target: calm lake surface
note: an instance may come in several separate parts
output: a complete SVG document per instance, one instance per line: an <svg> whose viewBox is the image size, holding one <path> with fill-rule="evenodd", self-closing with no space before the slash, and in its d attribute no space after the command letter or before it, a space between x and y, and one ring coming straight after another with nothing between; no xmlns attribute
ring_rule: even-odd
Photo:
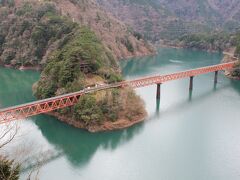
<svg viewBox="0 0 240 180"><path fill-rule="evenodd" d="M229 80L220 73L219 82L215 88L213 81L214 73L209 74L203 75L194 78L194 88L191 95L188 90L189 79L178 80L163 84L160 104L156 102L156 86L137 89L137 92L145 102L149 117L142 123L128 129L119 131L93 134L66 125L49 116L43 115L34 117L19 123L20 129L20 135L6 152L16 154L17 149L23 149L21 156L24 165L24 169L21 175L21 180L26 179L30 169L39 161L43 164L40 169L39 176L41 180L94 180L98 179L103 180L218 180L240 180L240 82ZM121 63L123 73L126 79L133 79L145 76L163 74L220 63L222 54L179 49L162 48L157 56L129 60ZM32 71L22 71L0 68L0 108L34 100L31 89L32 84L39 78L39 73Z"/></svg>

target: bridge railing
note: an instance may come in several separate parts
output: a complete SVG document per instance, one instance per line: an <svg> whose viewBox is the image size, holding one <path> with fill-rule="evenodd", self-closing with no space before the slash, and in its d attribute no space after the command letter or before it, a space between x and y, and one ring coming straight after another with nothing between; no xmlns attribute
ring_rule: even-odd
<svg viewBox="0 0 240 180"><path fill-rule="evenodd" d="M151 85L156 84L163 83L169 81L185 78L194 76L207 73L212 72L229 69L233 67L236 62L233 62L229 63L225 63L218 65L209 66L201 68L179 72L170 74L154 76L150 77L142 78L143 79L132 80L122 85L124 86L130 86L134 88L142 87Z"/></svg>
<svg viewBox="0 0 240 180"><path fill-rule="evenodd" d="M147 77L139 79L129 81L125 81L117 83L103 85L91 88L87 88L83 90L76 92L55 97L37 101L20 105L7 108L0 110L0 123L5 123L13 120L20 119L36 115L53 111L59 109L71 106L77 103L79 99L82 95L108 89L129 86L133 88L137 88L151 85L156 84L160 84L168 81L180 79L194 76L211 72L223 70L231 68L234 66L235 62L227 63L216 65L185 71L170 74Z"/></svg>

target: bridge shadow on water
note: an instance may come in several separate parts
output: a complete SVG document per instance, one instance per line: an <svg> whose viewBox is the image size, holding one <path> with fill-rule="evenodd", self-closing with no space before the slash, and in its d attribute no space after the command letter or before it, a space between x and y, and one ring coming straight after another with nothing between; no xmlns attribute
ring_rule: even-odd
<svg viewBox="0 0 240 180"><path fill-rule="evenodd" d="M99 148L103 148L103 149L112 151L116 149L117 147L126 143L129 141L143 129L144 123L141 123L130 128L123 130L108 132L94 133L90 133L84 130L78 129L70 126L57 120L53 117L43 115L34 117L35 123L49 143L55 146L69 161L73 165L78 167L82 167L88 163Z"/></svg>
<svg viewBox="0 0 240 180"><path fill-rule="evenodd" d="M98 149L102 149L112 151L124 144L132 140L135 136L143 131L145 125L152 120L160 119L162 115L166 115L170 114L174 111L178 111L184 109L189 106L204 100L218 91L229 87L229 84L218 86L213 86L212 90L210 90L202 94L194 94L194 90L189 92L189 94L186 94L186 99L164 110L161 110L161 100L156 100L156 109L154 113L148 117L148 121L139 124L127 129L112 132L94 133L90 133L84 130L77 129L59 121L56 118L44 115L37 116L33 118L35 123L38 127L42 134L50 144L54 146L61 152L61 156L56 156L59 158L65 156L72 165L78 167L82 167L88 164L91 159L98 150ZM240 92L240 84L232 82L231 85ZM54 160L55 159L51 159L47 162Z"/></svg>
<svg viewBox="0 0 240 180"><path fill-rule="evenodd" d="M182 101L174 105L167 109L163 110L161 110L161 98L160 100L156 100L156 109L155 113L149 116L148 119L149 120L160 118L161 115L166 115L172 112L177 110L186 109L186 107L192 105L196 103L199 103L199 101L204 101L204 100L218 91L222 90L229 87L229 84L224 85L220 87L218 87L218 84L213 84L213 86L212 90L210 90L204 93L197 95L198 94L194 94L194 90L190 90L186 96L186 100L184 101ZM234 87L234 89L238 90L239 94L240 92L240 83L238 83L235 81L233 82L231 82L232 87Z"/></svg>

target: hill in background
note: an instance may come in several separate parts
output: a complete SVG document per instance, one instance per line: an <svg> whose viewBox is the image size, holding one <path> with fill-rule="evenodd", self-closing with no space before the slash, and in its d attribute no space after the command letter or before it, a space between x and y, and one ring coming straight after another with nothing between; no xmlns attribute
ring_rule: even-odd
<svg viewBox="0 0 240 180"><path fill-rule="evenodd" d="M221 31L234 32L239 27L240 17L240 2L237 0L179 0L175 1L171 0L97 0L100 6L111 12L116 17L130 25L133 29L142 33L149 39L155 42L164 39L170 40L187 34L191 34L215 31Z"/></svg>

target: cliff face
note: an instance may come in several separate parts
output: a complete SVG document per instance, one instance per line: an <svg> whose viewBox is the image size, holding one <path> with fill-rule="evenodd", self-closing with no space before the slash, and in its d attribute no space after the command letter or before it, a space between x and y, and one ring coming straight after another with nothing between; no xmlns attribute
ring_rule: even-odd
<svg viewBox="0 0 240 180"><path fill-rule="evenodd" d="M145 36L153 41L158 41L162 39L173 39L182 35L209 31L222 29L220 30L234 31L240 25L240 2L237 0L179 0L175 1L171 0L143 0L139 1L135 0L96 0L102 7L111 12L115 16L132 26L135 30L145 34Z"/></svg>
<svg viewBox="0 0 240 180"><path fill-rule="evenodd" d="M103 44L107 51L112 55L115 60L135 56L141 56L154 53L154 48L150 45L139 36L130 31L127 26L104 11L93 1L87 1L81 0L77 1L63 0L54 0L46 2L31 0L28 1L20 0L14 1L0 1L0 61L2 64L9 65L16 67L25 66L35 66L45 63L49 54L56 49L74 28L77 24L89 27L97 36ZM67 18L70 21L66 21Z"/></svg>

